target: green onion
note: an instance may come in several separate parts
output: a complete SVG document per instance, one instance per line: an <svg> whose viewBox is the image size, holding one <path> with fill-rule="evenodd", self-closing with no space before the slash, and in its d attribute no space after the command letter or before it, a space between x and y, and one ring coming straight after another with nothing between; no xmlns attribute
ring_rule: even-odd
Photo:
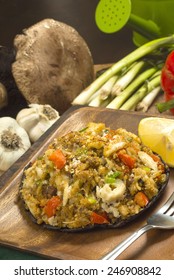
<svg viewBox="0 0 174 280"><path fill-rule="evenodd" d="M122 76L118 80L114 85L112 88L111 94L114 96L120 95L122 92L130 83L136 76L141 69L145 64L145 62L144 61L141 61L133 63L132 67L127 72L127 73Z"/></svg>
<svg viewBox="0 0 174 280"><path fill-rule="evenodd" d="M103 100L107 99L107 98L110 94L113 87L115 83L118 78L118 76L116 75L112 76L98 91L100 96L100 99Z"/></svg>
<svg viewBox="0 0 174 280"><path fill-rule="evenodd" d="M171 109L174 108L174 99L164 102L158 103L157 102L156 106L159 112L161 113Z"/></svg>
<svg viewBox="0 0 174 280"><path fill-rule="evenodd" d="M136 49L132 52L119 61L117 62L111 67L107 70L85 89L73 100L72 104L75 105L75 104L82 105L87 104L89 100L96 91L102 86L114 75L115 75L120 72L123 68L128 67L133 63L148 54L164 46L169 46L174 43L174 35L172 35L167 37L156 39L145 44Z"/></svg>
<svg viewBox="0 0 174 280"><path fill-rule="evenodd" d="M161 71L157 71L150 81L148 81L135 93L119 108L122 110L129 110L134 109L137 104L151 91L160 84L160 75Z"/></svg>
<svg viewBox="0 0 174 280"><path fill-rule="evenodd" d="M96 203L96 199L93 197L88 197L88 200L90 204L95 204Z"/></svg>
<svg viewBox="0 0 174 280"><path fill-rule="evenodd" d="M113 87L113 86L118 78L118 77L119 76L115 75L109 79L97 92L93 94L92 98L89 100L89 104L87 105L96 107L100 106L105 107L107 105L109 101L107 99L109 98L111 91Z"/></svg>
<svg viewBox="0 0 174 280"><path fill-rule="evenodd" d="M115 178L106 177L105 179L105 183L110 184L111 184L115 183Z"/></svg>
<svg viewBox="0 0 174 280"><path fill-rule="evenodd" d="M98 96L96 96L90 101L88 105L90 106L97 107L98 107L102 105L102 101L99 94L96 95ZM99 91L98 89L97 94Z"/></svg>
<svg viewBox="0 0 174 280"><path fill-rule="evenodd" d="M122 94L114 98L107 106L107 108L118 109L119 109L122 105L135 91L137 89L144 83L144 81L151 77L156 71L156 68L155 67L148 69L142 73L122 92Z"/></svg>
<svg viewBox="0 0 174 280"><path fill-rule="evenodd" d="M152 171L151 170L149 167L145 166L141 167L144 168L142 169L148 172Z"/></svg>
<svg viewBox="0 0 174 280"><path fill-rule="evenodd" d="M115 183L115 179L121 175L123 173L119 171L116 171L112 173L107 175L105 178L105 183L111 184Z"/></svg>
<svg viewBox="0 0 174 280"><path fill-rule="evenodd" d="M117 171L113 172L113 173L109 175L109 177L114 178L116 178L122 174L122 172L118 171Z"/></svg>
<svg viewBox="0 0 174 280"><path fill-rule="evenodd" d="M161 89L161 88L162 87L158 86L155 88L144 97L141 102L137 104L136 109L138 111L148 112L147 111L148 109L152 103L159 93Z"/></svg>
<svg viewBox="0 0 174 280"><path fill-rule="evenodd" d="M100 97L100 95L97 96L89 102L88 106L89 105L90 106L97 107L101 106L99 107L106 107L111 100L110 101L110 97L109 96L106 100L102 100Z"/></svg>
<svg viewBox="0 0 174 280"><path fill-rule="evenodd" d="M80 130L79 131L80 133L85 132L88 128L89 127L85 127Z"/></svg>

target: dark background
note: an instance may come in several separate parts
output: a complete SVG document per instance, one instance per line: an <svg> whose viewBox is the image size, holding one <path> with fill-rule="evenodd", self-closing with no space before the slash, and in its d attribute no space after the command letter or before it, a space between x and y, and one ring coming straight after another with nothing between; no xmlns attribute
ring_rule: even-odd
<svg viewBox="0 0 174 280"><path fill-rule="evenodd" d="M21 33L24 28L27 28L37 22L45 18L52 18L70 25L75 28L86 41L91 51L93 58L95 64L111 63L118 60L125 55L131 50L135 48L132 41L132 31L127 27L122 28L120 31L112 34L105 34L98 29L95 22L95 10L99 1L100 0L0 0L0 45L9 47L13 46L13 40L16 34Z"/></svg>

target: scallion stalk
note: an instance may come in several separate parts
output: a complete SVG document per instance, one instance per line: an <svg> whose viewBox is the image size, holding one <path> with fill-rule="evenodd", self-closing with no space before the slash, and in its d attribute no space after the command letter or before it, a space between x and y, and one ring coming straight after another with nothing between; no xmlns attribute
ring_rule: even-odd
<svg viewBox="0 0 174 280"><path fill-rule="evenodd" d="M136 49L132 52L130 53L122 59L117 62L107 70L100 76L95 80L74 99L72 103L74 106L75 104L82 105L87 104L88 101L91 97L105 82L124 68L129 66L134 62L138 60L148 54L151 53L156 50L163 46L169 46L174 43L174 35L172 35L167 37L156 39L145 44Z"/></svg>
<svg viewBox="0 0 174 280"><path fill-rule="evenodd" d="M155 67L153 67L148 69L142 73L124 90L121 95L116 96L107 106L107 108L118 109L124 104L124 103L137 89L149 78L157 71Z"/></svg>
<svg viewBox="0 0 174 280"><path fill-rule="evenodd" d="M91 100L88 104L90 106L97 107L101 106L101 103L102 101L99 95L96 96L96 97Z"/></svg>
<svg viewBox="0 0 174 280"><path fill-rule="evenodd" d="M159 93L161 89L161 88L162 87L158 86L155 88L144 97L141 102L137 104L136 109L138 111L140 111L147 112L147 111L151 105L152 103Z"/></svg>
<svg viewBox="0 0 174 280"><path fill-rule="evenodd" d="M130 83L136 76L145 64L145 62L144 61L141 61L133 63L132 67L122 76L119 78L112 88L111 95L116 96L121 94L122 92Z"/></svg>
<svg viewBox="0 0 174 280"><path fill-rule="evenodd" d="M98 107L106 107L111 101L111 97L110 95L107 99L103 100L99 97L101 96L99 95L95 96L88 104L89 106Z"/></svg>
<svg viewBox="0 0 174 280"><path fill-rule="evenodd" d="M118 78L118 76L116 75L112 76L98 91L99 91L100 99L103 100L107 99L108 97L111 93L113 87L115 83Z"/></svg>
<svg viewBox="0 0 174 280"><path fill-rule="evenodd" d="M120 110L130 110L136 106L144 97L156 87L160 84L160 75L161 71L156 71L158 72L154 74L156 75L153 75L151 80L150 81L146 81L146 83L141 86L140 89L139 89L120 107Z"/></svg>
<svg viewBox="0 0 174 280"><path fill-rule="evenodd" d="M170 100L165 102L157 103L156 106L159 112L162 113L166 111L174 108L174 99L172 99Z"/></svg>
<svg viewBox="0 0 174 280"><path fill-rule="evenodd" d="M110 96L111 92L111 90L114 84L118 77L115 75L109 79L104 85L95 92L89 100L88 103L89 106L99 107L100 106L106 106L109 102L110 101L104 102Z"/></svg>

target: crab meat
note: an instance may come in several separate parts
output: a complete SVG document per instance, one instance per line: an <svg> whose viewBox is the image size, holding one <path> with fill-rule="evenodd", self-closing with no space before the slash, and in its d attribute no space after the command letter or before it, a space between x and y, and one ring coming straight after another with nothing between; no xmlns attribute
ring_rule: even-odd
<svg viewBox="0 0 174 280"><path fill-rule="evenodd" d="M118 179L116 179L114 184L110 185L109 184L105 184L102 188L99 188L97 185L96 193L98 198L101 198L103 202L110 203L114 202L118 200L120 200L124 198L124 195L126 190L126 186L122 180Z"/></svg>
<svg viewBox="0 0 174 280"><path fill-rule="evenodd" d="M146 166L155 171L158 171L157 163L153 160L151 156L150 156L146 153L142 151L139 151L138 154L138 156L145 166Z"/></svg>

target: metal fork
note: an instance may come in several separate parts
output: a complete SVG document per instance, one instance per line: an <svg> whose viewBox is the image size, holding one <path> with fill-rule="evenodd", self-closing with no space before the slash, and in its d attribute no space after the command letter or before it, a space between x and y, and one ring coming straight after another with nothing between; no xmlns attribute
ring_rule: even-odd
<svg viewBox="0 0 174 280"><path fill-rule="evenodd" d="M111 251L103 257L102 256L101 260L113 260L118 256L127 248L137 239L143 234L149 230L154 228L165 229L174 229L174 191L172 194L164 205L157 212L147 219L147 221L146 225L141 228L126 239L117 246Z"/></svg>

